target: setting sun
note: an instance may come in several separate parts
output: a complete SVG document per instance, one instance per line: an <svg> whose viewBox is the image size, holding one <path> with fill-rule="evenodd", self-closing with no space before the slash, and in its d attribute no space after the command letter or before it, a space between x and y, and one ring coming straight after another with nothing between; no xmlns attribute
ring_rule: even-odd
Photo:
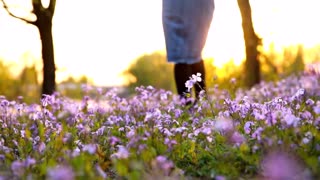
<svg viewBox="0 0 320 180"><path fill-rule="evenodd" d="M70 75L77 76L85 75L94 81L96 85L121 85L125 82L120 73L125 70L132 61L141 55L158 51L165 51L162 27L161 14L162 1L141 0L137 1L127 0L108 1L100 0L89 2L70 0L68 1L57 1L56 10L53 22L53 31L57 72L57 82L61 81ZM317 17L320 17L320 13L316 8L320 6L318 0L306 0L302 6L300 1L281 0L283 1L271 0L267 1L251 1L255 31L263 40L264 47L268 48L269 44L274 42L279 50L284 46L295 44L302 44L307 47L316 46L320 41L320 28L316 25ZM238 65L244 59L245 53L239 8L236 1L216 0L215 12L209 33L206 46L203 52L204 58L213 57L216 66L220 67L231 59ZM41 50L38 32L36 28L9 16L4 9L0 9L0 40L0 58L9 62L14 62L20 65L36 63L40 64ZM29 6L17 0L7 1L12 6L17 14L28 17Z"/></svg>

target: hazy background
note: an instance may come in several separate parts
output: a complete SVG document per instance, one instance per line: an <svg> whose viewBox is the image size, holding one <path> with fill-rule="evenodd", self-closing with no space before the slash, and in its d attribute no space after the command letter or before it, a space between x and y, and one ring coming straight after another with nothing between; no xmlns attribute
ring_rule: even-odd
<svg viewBox="0 0 320 180"><path fill-rule="evenodd" d="M143 54L151 54L155 52L166 53L162 28L161 12L162 0L118 0L114 1L108 0L64 0L56 2L56 10L53 21L53 30L57 83L65 82L70 77L79 78L85 75L92 84L102 86L120 86L130 83L130 79L122 74ZM318 24L320 1L316 0L253 0L251 4L255 31L263 40L263 51L272 55L272 59L275 63L286 58L279 58L283 53L285 48L290 48L293 57L297 50L297 45L302 45L305 52L303 56L304 61L315 61L319 56L320 28ZM206 59L215 59L211 61L215 68L215 72L220 74L229 73L225 70L219 71L229 60L234 60L234 65L240 65L245 56L240 13L236 0L215 0L216 8L212 24L203 54ZM12 76L19 76L21 71L25 67L35 65L35 70L38 75L38 81L41 82L41 46L37 29L33 26L9 16L4 9L0 7L0 60L10 65L10 72ZM30 18L31 2L23 0L6 0L12 11L17 15Z"/></svg>
<svg viewBox="0 0 320 180"><path fill-rule="evenodd" d="M90 1L78 0L57 1L56 10L53 22L53 32L55 49L58 83L70 75L75 76L85 75L92 79L95 84L102 85L122 85L125 81L118 74L127 68L131 61L145 53L150 53L157 50L164 51L164 44L161 17L162 2L158 0L119 0L115 1L105 0L94 0ZM320 2L316 0L283 0L279 1L273 0L256 0L251 2L254 22L257 34L263 38L265 47L268 48L268 44L274 42L278 50L283 46L300 43L308 47L312 47L320 42L320 28L317 24L320 13L318 9ZM214 57L216 65L220 65L232 58L239 62L244 56L244 46L242 37L241 20L236 0L216 0L216 9L204 54L205 57ZM14 62L19 66L25 63L31 64L41 60L39 36L36 28L21 21L11 17L0 7L0 58L6 61ZM16 13L27 16L31 3L24 0L7 0L8 5L12 5Z"/></svg>

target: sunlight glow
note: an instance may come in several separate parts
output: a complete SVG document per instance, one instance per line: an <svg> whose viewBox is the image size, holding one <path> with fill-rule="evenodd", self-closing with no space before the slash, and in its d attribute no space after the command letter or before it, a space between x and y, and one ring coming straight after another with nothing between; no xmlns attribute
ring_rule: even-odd
<svg viewBox="0 0 320 180"><path fill-rule="evenodd" d="M156 1L144 0L135 1L129 0L122 0L112 1L98 0L89 3L84 1L70 0L66 1L57 1L53 25L53 31L58 83L71 75L77 77L85 75L92 79L96 85L122 85L124 81L121 74L133 60L145 53L150 53L156 51L164 51L165 47L161 21L161 0ZM319 4L319 0L306 0L301 7L301 1L284 0L280 1L271 0L267 1L251 1L254 23L256 32L262 39L266 48L273 41L278 49L288 45L301 43L306 47L311 47L320 43L320 28L317 24L320 13L317 8ZM203 54L204 58L213 57L215 65L220 67L225 63L232 59L239 65L245 57L245 50L239 9L236 1L216 0L216 10ZM4 9L0 9L0 58L20 65L32 63L30 59L39 64L39 71L41 71L41 49L38 32L36 28L21 21L8 16ZM12 0L10 4L14 6L18 15L29 16L30 4L26 5L26 0ZM27 53L29 60L24 60Z"/></svg>

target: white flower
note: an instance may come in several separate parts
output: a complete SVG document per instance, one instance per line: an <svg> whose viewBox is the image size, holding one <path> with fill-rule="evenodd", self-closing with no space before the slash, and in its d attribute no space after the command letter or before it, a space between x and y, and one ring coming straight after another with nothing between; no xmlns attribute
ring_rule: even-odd
<svg viewBox="0 0 320 180"><path fill-rule="evenodd" d="M195 84L198 82L201 82L202 81L201 74L202 73L198 73L195 75L193 74L190 78L190 80L186 81L185 86L186 87L188 88L188 91L190 91L194 85Z"/></svg>
<svg viewBox="0 0 320 180"><path fill-rule="evenodd" d="M194 87L195 81L193 79L189 79L191 80L186 81L185 85L188 89L188 93L190 90L191 88L192 90L193 85Z"/></svg>
<svg viewBox="0 0 320 180"><path fill-rule="evenodd" d="M197 73L195 76L193 73L192 78L195 82L201 82L202 81L201 74L202 73Z"/></svg>

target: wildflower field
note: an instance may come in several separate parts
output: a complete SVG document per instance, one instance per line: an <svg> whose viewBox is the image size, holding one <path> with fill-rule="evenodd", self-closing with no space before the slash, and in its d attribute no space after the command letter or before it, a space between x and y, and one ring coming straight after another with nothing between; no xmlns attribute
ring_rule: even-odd
<svg viewBox="0 0 320 180"><path fill-rule="evenodd" d="M171 92L150 87L137 87L135 96L128 98L122 98L116 95L116 89L105 92L100 89L84 89L88 94L80 102L63 97L58 94L44 97L39 104L25 104L21 98L10 102L4 97L0 97L0 179L138 179L296 179L320 179L320 76L316 73L304 73L298 76L291 76L276 82L263 82L249 90L236 89L236 82L232 81L235 88L227 90L216 87L201 95L200 100L192 106L183 106L176 95ZM92 90L98 92L98 96L88 96ZM197 81L199 77L185 84L191 87L190 83Z"/></svg>

